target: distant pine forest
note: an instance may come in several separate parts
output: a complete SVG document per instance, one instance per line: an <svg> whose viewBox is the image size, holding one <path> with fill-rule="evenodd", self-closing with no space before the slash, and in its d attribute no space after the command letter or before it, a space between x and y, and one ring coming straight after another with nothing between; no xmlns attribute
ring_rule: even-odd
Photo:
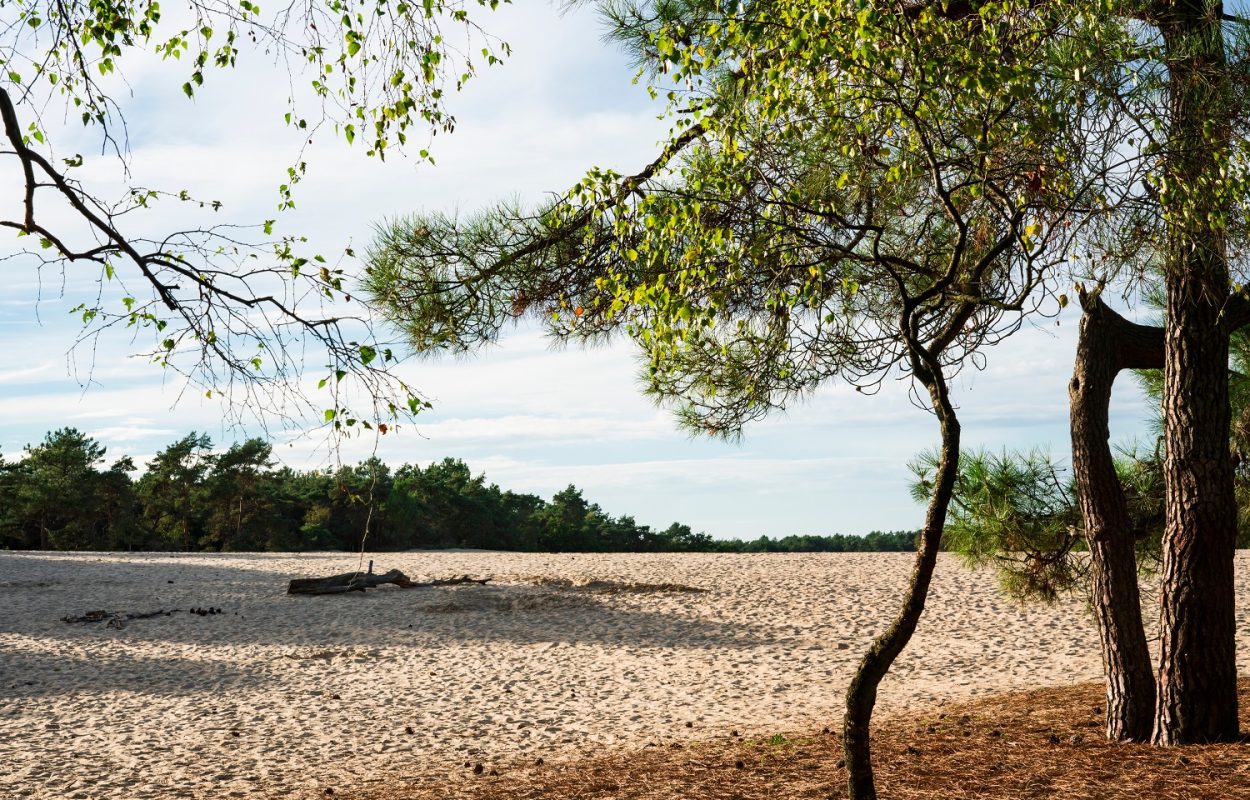
<svg viewBox="0 0 1250 800"><path fill-rule="evenodd" d="M254 437L216 453L208 435L192 432L159 452L136 480L137 465L127 456L108 462L102 444L72 427L48 433L40 445L27 445L23 459L0 459L0 549L127 551L290 551L385 550L457 548L549 552L805 552L914 551L915 531L873 532L865 536L840 535L764 536L750 541L717 539L677 522L662 531L638 524L632 516L612 517L571 485L550 499L501 489L451 457L423 468L407 464L394 469L376 459L334 469L300 472L274 463L271 444Z"/></svg>

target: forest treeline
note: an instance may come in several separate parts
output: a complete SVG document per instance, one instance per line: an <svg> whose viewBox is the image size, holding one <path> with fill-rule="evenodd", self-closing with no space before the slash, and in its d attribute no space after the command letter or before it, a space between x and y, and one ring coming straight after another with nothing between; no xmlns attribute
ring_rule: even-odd
<svg viewBox="0 0 1250 800"><path fill-rule="evenodd" d="M915 532L874 532L862 537L843 535L721 540L677 522L662 531L638 524L632 516L612 517L571 485L547 501L533 494L509 492L473 473L463 461L449 458L423 467L405 464L395 469L376 459L334 469L299 471L275 464L270 443L255 437L215 453L209 436L192 432L160 451L136 480L137 466L128 455L108 463L103 445L74 428L49 432L40 444L26 446L24 459L0 460L0 547L11 549L94 550L270 551L358 550L367 529L366 546L373 551L453 547L529 551L630 552L819 552L915 550Z"/></svg>

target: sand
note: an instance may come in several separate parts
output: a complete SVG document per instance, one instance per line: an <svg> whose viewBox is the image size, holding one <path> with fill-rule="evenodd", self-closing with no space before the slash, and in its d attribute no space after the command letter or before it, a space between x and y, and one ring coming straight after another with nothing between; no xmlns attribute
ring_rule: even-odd
<svg viewBox="0 0 1250 800"><path fill-rule="evenodd" d="M465 760L493 768L522 757L558 758L599 748L721 736L735 729L751 735L838 723L845 686L861 651L894 608L913 559L909 554L754 555L563 555L460 552L375 554L378 572L397 567L415 579L467 574L492 579L488 585L401 590L389 587L342 596L286 596L286 580L353 570L357 559L346 554L277 555L63 554L5 552L0 561L0 798L187 798L317 796L326 790L466 779ZM1008 690L1099 679L1097 635L1080 601L1020 606L999 595L992 573L971 571L944 555L921 628L881 689L881 712ZM127 613L182 609L171 616L132 620L122 629L60 621L96 609ZM1240 669L1250 671L1250 630L1243 601L1238 617ZM1238 592L1246 598L1250 554L1238 553ZM220 608L224 613L202 616L184 613L189 607Z"/></svg>

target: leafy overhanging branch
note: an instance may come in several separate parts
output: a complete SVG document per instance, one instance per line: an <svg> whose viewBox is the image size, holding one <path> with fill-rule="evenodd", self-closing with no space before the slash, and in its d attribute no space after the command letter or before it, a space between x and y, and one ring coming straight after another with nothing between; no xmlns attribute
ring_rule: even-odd
<svg viewBox="0 0 1250 800"><path fill-rule="evenodd" d="M333 301L341 291L342 274L325 266L313 271L304 265L317 262L296 255L298 242L290 238L260 242L239 237L261 232L227 225L170 232L158 242L124 232L121 218L135 207L129 203L115 208L95 198L26 143L9 93L0 87L0 112L10 149L5 152L18 158L24 178L22 219L0 219L0 225L39 239L41 246L34 254L46 263L95 264L104 284L115 283L125 295L116 302L123 308L113 312L105 303L78 306L88 338L114 327L150 330L157 344L146 356L181 374L206 391L227 394L239 388L255 410L277 415L281 419L298 419L299 411L287 402L304 367L299 347L306 337L319 346L336 383L351 374L364 388L367 396L388 405L376 406L362 421L418 411L425 402L390 370L397 359L389 348L367 338L371 321L365 312L324 314L325 301L310 309L309 300ZM77 248L41 221L45 194L67 203L87 225L92 244ZM152 300L136 300L120 276L128 264L152 290ZM359 413L335 405L333 421L352 419Z"/></svg>
<svg viewBox="0 0 1250 800"><path fill-rule="evenodd" d="M429 404L393 372L397 359L391 346L374 336L372 312L352 302L344 263L355 255L349 245L333 260L309 252L305 236L274 236L277 220L192 226L150 238L138 235L126 216L170 200L217 213L222 204L197 200L188 194L129 186L121 201L107 202L71 176L83 156L55 159L43 115L59 103L79 114L82 125L96 129L129 174L126 120L111 83L135 53L145 49L163 60L186 65L185 95L194 99L211 68L234 68L246 42L286 69L290 83L285 122L297 132L299 152L278 190L278 211L295 209L294 190L308 170L302 154L316 131L329 124L350 145L359 134L370 157L405 150L415 125L432 135L453 130L456 122L445 104L450 90L460 88L481 63L499 64L509 46L481 30L469 9L491 10L507 0L360 3L338 0L286 6L267 18L254 2L193 2L167 15L157 3L0 0L0 9L11 13L0 26L0 105L8 147L0 154L15 158L21 173L21 214L0 224L40 243L4 259L65 269L73 281L97 281L97 299L74 308L84 324L78 345L116 327L153 336L153 346L143 354L208 392L229 395L258 415L297 421L299 405L324 410L322 418L336 430L417 412ZM319 386L332 388L332 400L313 402L301 379L309 369L326 374ZM348 396L372 406L353 411ZM340 382L350 377L351 391L340 391ZM295 85L301 73L310 80L303 88ZM320 114L300 109L311 101ZM419 158L433 161L424 146Z"/></svg>
<svg viewBox="0 0 1250 800"><path fill-rule="evenodd" d="M1021 311L1045 269L1039 260L1020 294L993 299L977 285L1000 267L1007 252L1049 252L1057 264L1085 228L1058 223L1091 203L1092 177L1120 168L1111 154L1086 151L1089 163L1066 166L1043 147L1013 151L997 141L1005 124L1033 114L1035 126L1054 123L1023 93L966 114L965 128L931 117L938 104L917 91L925 87L950 100L991 85L988 80L958 85L959 69L946 63L944 81L913 51L876 55L816 53L844 83L830 86L812 63L786 63L787 29L821 27L824 42L840 41L818 9L790 10L786 4L754 4L737 19L705 14L673 31L641 12L631 15L619 4L614 19L638 20L638 29L619 34L672 68L665 75L697 87L674 96L684 112L663 156L634 177L595 170L565 195L534 213L508 203L465 219L436 214L393 221L383 228L370 255L369 289L404 327L418 352L463 351L495 340L504 324L530 314L559 338L595 338L622 331L633 335L649 355L647 381L659 397L705 398L704 409L690 407L687 421L702 431L732 435L746 422L837 374L870 391L894 365L905 364L902 342L890 330L899 276L926 281L909 302L938 307L963 294L976 298L980 315L974 324L918 323L942 350L960 341L944 366L952 368L977 349L989 318ZM755 16L769 20L749 50L720 41L755 29ZM933 214L907 214L904 225L881 222L910 203ZM972 199L980 206L975 220L951 206ZM914 145L917 161L904 163L890 137L904 149ZM952 24L946 35L964 47L965 27ZM893 63L901 74L877 75L877 65ZM1035 76L1023 73L1015 81L1034 90ZM734 408L719 415L704 414L715 404ZM878 184L863 182L866 174L891 176ZM780 94L785 105L757 100ZM977 249L977 259L964 259L964 249Z"/></svg>

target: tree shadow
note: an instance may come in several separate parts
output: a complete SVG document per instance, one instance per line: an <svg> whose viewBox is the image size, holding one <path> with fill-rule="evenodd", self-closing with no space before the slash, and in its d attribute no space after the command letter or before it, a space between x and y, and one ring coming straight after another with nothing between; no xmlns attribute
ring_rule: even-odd
<svg viewBox="0 0 1250 800"><path fill-rule="evenodd" d="M306 566L309 576L320 575L325 568L351 572L360 558L358 553L339 551L312 551L305 553L208 552L44 551L0 550L0 591L12 584L51 583L55 585L80 584L86 576L115 583L120 582L190 579L261 577L273 582L278 591L285 591L285 580L306 575L277 573L254 562L295 562Z"/></svg>
<svg viewBox="0 0 1250 800"><path fill-rule="evenodd" d="M782 634L762 625L709 618L708 606L715 606L716 594L664 591L594 592L564 585L498 584L401 589L389 586L344 595L292 596L285 594L286 579L296 576L255 567L256 554L238 554L252 564L232 563L231 555L145 557L134 561L111 554L77 555L72 561L58 554L17 555L0 553L0 600L10 609L0 628L42 638L86 642L112 640L305 648L318 646L427 647L459 642L495 642L522 645L554 643L635 647L747 649L776 643ZM123 630L107 629L103 623L67 624L60 618L99 609L125 614L180 609L175 615L130 621ZM312 575L324 575L352 560L350 554L336 553L294 559ZM222 608L223 614L203 617L186 613L192 606ZM290 553L270 558L292 560Z"/></svg>
<svg viewBox="0 0 1250 800"><path fill-rule="evenodd" d="M777 637L763 626L705 619L690 615L667 599L662 608L643 608L635 601L612 595L587 595L515 585L413 588L409 589L374 589L368 593L314 597L283 596L234 604L227 602L221 615L201 617L181 611L173 615L130 621L123 630L108 629L103 623L44 625L37 635L59 639L173 642L204 645L421 647L460 642L495 642L526 645L550 642L636 647L745 649L775 643ZM145 611L150 609L109 608L120 611Z"/></svg>
<svg viewBox="0 0 1250 800"><path fill-rule="evenodd" d="M272 684L272 677L262 672L239 667L217 660L197 660L175 657L145 657L129 651L110 652L107 657L88 658L78 655L26 652L10 647L0 647L0 663L4 668L0 675L0 704L34 698L57 697L78 693L132 692L138 694L176 697L198 692L217 693Z"/></svg>

